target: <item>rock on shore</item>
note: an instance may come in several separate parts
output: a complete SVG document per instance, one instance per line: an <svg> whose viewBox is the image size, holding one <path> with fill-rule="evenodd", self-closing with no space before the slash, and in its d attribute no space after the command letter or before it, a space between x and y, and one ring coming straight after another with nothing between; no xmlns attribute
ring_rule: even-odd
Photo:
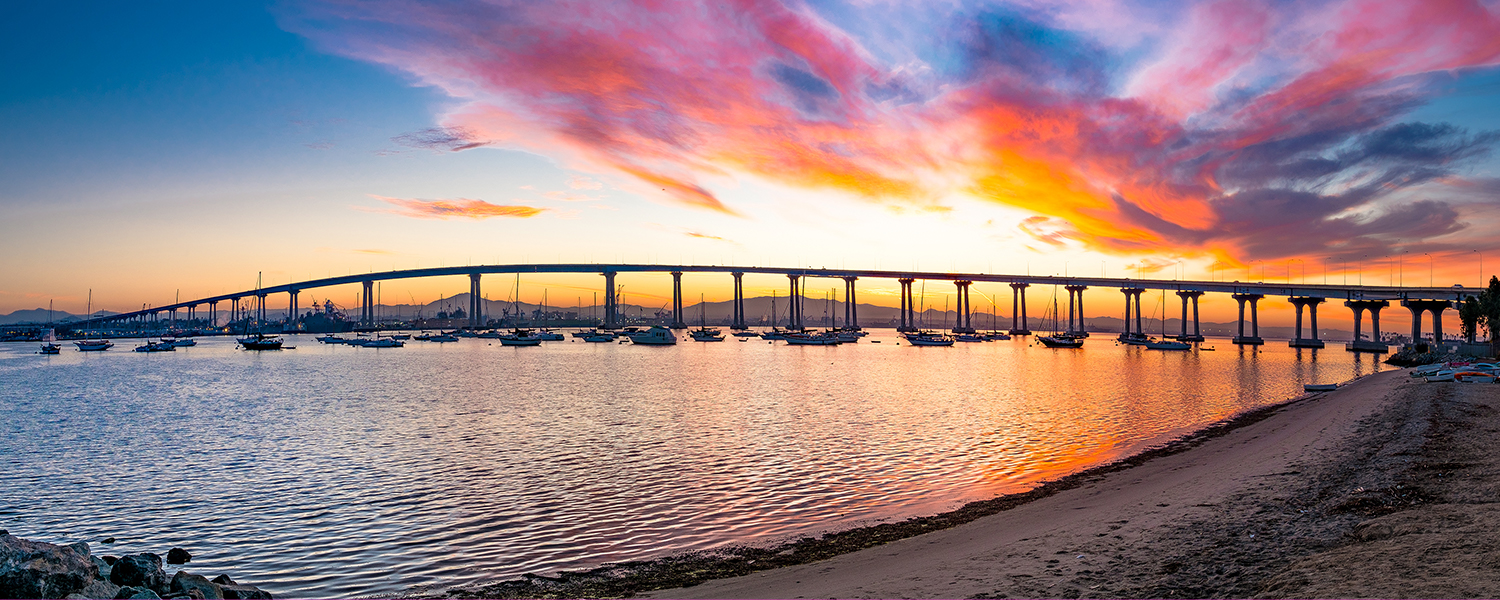
<svg viewBox="0 0 1500 600"><path fill-rule="evenodd" d="M237 584L224 574L210 580L200 575L179 571L169 579L162 567L162 557L152 553L142 553L117 557L92 555L88 544L81 542L62 546L18 538L0 529L0 598L135 599L271 599L271 594L253 586Z"/></svg>

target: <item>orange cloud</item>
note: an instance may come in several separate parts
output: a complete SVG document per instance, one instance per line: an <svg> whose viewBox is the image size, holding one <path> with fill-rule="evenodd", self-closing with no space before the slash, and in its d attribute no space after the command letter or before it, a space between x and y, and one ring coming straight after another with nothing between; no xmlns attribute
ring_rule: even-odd
<svg viewBox="0 0 1500 600"><path fill-rule="evenodd" d="M516 206L496 205L480 200L463 198L430 200L420 199L405 199L371 195L375 198L396 206L394 213L415 218L446 219L455 217L475 220L496 217L528 218L536 216L548 209L525 206Z"/></svg>

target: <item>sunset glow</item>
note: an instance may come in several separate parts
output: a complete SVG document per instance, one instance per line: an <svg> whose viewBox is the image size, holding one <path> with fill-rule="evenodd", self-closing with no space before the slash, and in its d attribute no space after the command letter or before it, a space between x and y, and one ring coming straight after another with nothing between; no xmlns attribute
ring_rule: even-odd
<svg viewBox="0 0 1500 600"><path fill-rule="evenodd" d="M1207 279L1368 277L1378 281L1415 279L1478 284L1480 254L1497 248L1496 70L1500 57L1500 12L1480 1L1368 0L1307 3L1229 2L804 3L746 0L737 2L322 2L275 5L244 18L196 8L156 25L109 30L123 52L144 57L130 74L96 74L88 54L28 54L66 74L60 82L13 64L3 109L22 129L3 143L6 211L0 309L33 308L51 298L76 303L92 288L115 310L249 287L256 273L280 273L281 281L348 272L487 262L643 262L835 266L1022 273L1082 272ZM46 242L65 223L68 232L121 240L176 231L184 242L211 244L186 256L155 243L110 256ZM12 22L13 44L107 28L103 13L72 30L43 6ZM150 41L204 28L250 29L184 57L147 56ZM208 231L227 226L275 244L213 246ZM400 294L431 298L459 285L412 281ZM663 281L640 281L643 293L665 294ZM708 286L710 294L727 295L728 280ZM255 97L271 79L287 85Z"/></svg>

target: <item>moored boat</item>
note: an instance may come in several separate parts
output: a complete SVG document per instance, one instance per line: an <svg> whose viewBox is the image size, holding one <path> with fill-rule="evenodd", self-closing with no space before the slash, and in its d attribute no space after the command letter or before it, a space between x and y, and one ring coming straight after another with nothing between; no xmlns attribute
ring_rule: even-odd
<svg viewBox="0 0 1500 600"><path fill-rule="evenodd" d="M673 345L677 343L677 339L670 329L662 326L652 326L650 329L644 332L630 336L631 343L645 345Z"/></svg>
<svg viewBox="0 0 1500 600"><path fill-rule="evenodd" d="M952 337L945 335L933 333L919 332L906 335L906 339L912 346L953 346L955 341Z"/></svg>
<svg viewBox="0 0 1500 600"><path fill-rule="evenodd" d="M148 341L143 345L134 348L134 352L154 352L175 351L176 348L170 343L163 341Z"/></svg>
<svg viewBox="0 0 1500 600"><path fill-rule="evenodd" d="M1183 342L1171 340L1162 339L1160 340L1149 340L1144 344L1147 349L1155 350L1178 351L1191 350L1191 345Z"/></svg>
<svg viewBox="0 0 1500 600"><path fill-rule="evenodd" d="M787 334L783 337L784 341L789 345L837 345L841 343L836 335L816 333L793 333Z"/></svg>
<svg viewBox="0 0 1500 600"><path fill-rule="evenodd" d="M1338 387L1338 383L1332 383L1328 384L1304 384L1304 390L1310 392L1319 392L1336 390Z"/></svg>
<svg viewBox="0 0 1500 600"><path fill-rule="evenodd" d="M106 340L82 340L74 342L79 351L87 352L96 351L104 351L114 346L112 343Z"/></svg>
<svg viewBox="0 0 1500 600"><path fill-rule="evenodd" d="M245 350L281 350L283 346L283 341L279 336L275 336L262 334L255 334L255 335L243 338L237 340L238 344Z"/></svg>
<svg viewBox="0 0 1500 600"><path fill-rule="evenodd" d="M1037 340L1041 342L1044 346L1051 348L1082 348L1084 340L1080 339L1063 336L1037 336Z"/></svg>

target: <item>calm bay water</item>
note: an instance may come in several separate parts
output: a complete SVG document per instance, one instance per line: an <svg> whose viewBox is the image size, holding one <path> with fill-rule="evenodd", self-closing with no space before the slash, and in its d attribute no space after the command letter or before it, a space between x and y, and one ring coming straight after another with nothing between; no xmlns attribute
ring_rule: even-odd
<svg viewBox="0 0 1500 600"><path fill-rule="evenodd" d="M1341 350L1299 351L1273 340L1257 351L1210 339L1214 352L1169 353L1116 345L1102 333L1080 350L1052 350L1017 340L930 348L908 347L886 329L856 345L793 348L758 340L659 347L557 341L537 348L509 348L475 339L381 350L320 345L308 336L290 336L295 351L239 352L230 339L208 339L173 353L134 354L130 340L105 353L35 356L36 344L0 344L0 527L22 537L58 542L89 541L99 553L159 552L180 545L194 554L188 569L212 576L222 571L286 597L331 597L392 593L412 586L541 573L739 542L759 542L946 510L1122 457L1243 411L1299 395L1303 383L1343 381L1380 370L1377 359Z"/></svg>

